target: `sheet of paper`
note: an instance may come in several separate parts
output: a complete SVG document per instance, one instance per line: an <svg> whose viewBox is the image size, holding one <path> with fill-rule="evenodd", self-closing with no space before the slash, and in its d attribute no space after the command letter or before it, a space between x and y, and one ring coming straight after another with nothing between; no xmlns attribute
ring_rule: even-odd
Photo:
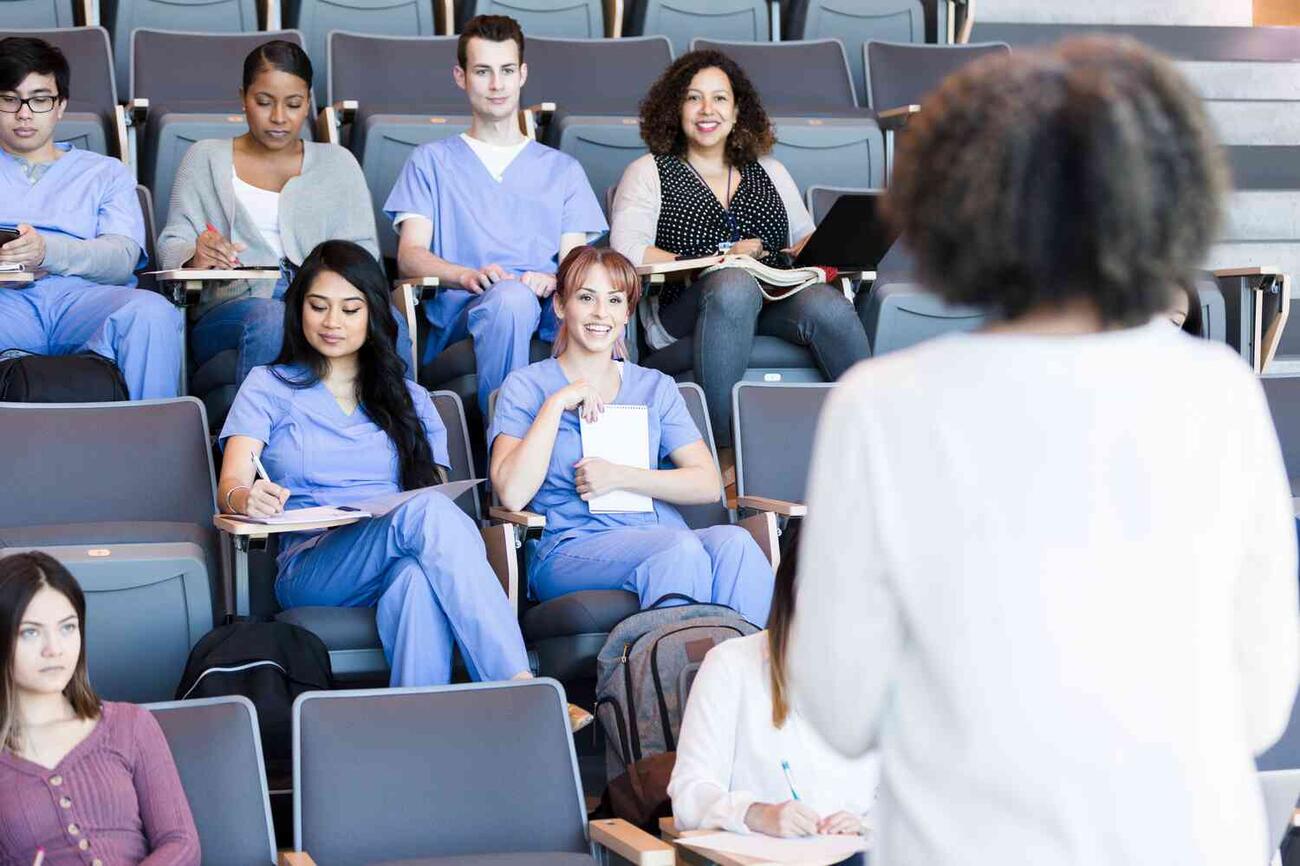
<svg viewBox="0 0 1300 866"><path fill-rule="evenodd" d="M646 406L621 404L606 405L599 419L591 424L584 419L580 420L583 457L598 457L617 464L649 469L649 433L648 410ZM644 495L626 491L616 490L588 500L589 511L595 514L606 513L653 512L653 499Z"/></svg>
<svg viewBox="0 0 1300 866"><path fill-rule="evenodd" d="M244 522L265 525L278 525L302 523L325 522L342 518L367 518L372 515L366 510L356 507L318 506L287 510L279 514L263 517L255 517L243 515L226 515Z"/></svg>
<svg viewBox="0 0 1300 866"><path fill-rule="evenodd" d="M865 840L859 836L833 835L787 838L780 838L762 835L720 832L705 835L680 837L675 842L701 851L707 856L711 852L754 858L754 862L765 864L801 864L805 866L831 866L865 849Z"/></svg>
<svg viewBox="0 0 1300 866"><path fill-rule="evenodd" d="M398 493L387 496L370 499L356 503L356 507L368 512L372 517L380 517L385 515L414 496L430 490L440 492L448 498L454 500L467 490L481 483L484 479L466 479Z"/></svg>

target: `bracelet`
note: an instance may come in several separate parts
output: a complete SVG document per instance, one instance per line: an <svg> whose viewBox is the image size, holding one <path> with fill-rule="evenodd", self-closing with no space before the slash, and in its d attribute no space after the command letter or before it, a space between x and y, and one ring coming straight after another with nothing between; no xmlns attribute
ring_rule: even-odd
<svg viewBox="0 0 1300 866"><path fill-rule="evenodd" d="M247 490L251 490L250 485L237 485L229 490L225 498L225 506L228 513L239 513L234 508L231 502L231 498L233 493L241 489Z"/></svg>

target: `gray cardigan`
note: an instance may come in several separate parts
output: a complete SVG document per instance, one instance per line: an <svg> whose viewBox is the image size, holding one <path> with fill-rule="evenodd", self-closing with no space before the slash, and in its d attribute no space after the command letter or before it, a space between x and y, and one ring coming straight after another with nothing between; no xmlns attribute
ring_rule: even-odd
<svg viewBox="0 0 1300 866"><path fill-rule="evenodd" d="M362 171L350 151L333 144L304 142L302 173L288 181L281 192L279 215L281 241L286 259L298 266L316 245L331 238L355 241L378 259L379 251L371 199ZM179 268L194 255L196 239L209 222L228 239L234 234L249 246L239 257L243 264L279 266L252 219L235 198L232 179L233 152L231 140L214 139L198 141L189 148L177 172L171 194L168 222L159 238L158 253L161 269ZM271 297L273 285L264 281L253 283L239 281L207 289L195 315L200 315L223 301L246 296Z"/></svg>

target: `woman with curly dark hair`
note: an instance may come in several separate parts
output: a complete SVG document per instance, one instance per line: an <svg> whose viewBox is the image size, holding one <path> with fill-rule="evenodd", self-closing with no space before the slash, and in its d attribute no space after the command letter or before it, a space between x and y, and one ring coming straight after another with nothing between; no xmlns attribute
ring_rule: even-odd
<svg viewBox="0 0 1300 866"><path fill-rule="evenodd" d="M927 284L948 300L1001 311L1001 320L981 332L946 336L864 363L848 375L823 407L813 462L787 667L794 702L831 745L850 757L878 746L883 767L874 862L955 866L1176 863L1185 866L1267 863L1270 844L1253 759L1286 729L1300 668L1296 540L1287 475L1262 389L1249 366L1223 346L1170 328L1165 312L1175 285L1188 282L1216 231L1227 170L1199 99L1170 63L1135 42L1092 38L1066 42L1051 50L981 60L940 85L901 140L888 203Z"/></svg>
<svg viewBox="0 0 1300 866"><path fill-rule="evenodd" d="M652 152L632 163L624 173L613 204L611 245L637 265L728 253L772 260L782 251L797 254L815 228L788 170L769 155L775 137L757 92L740 66L721 52L702 49L679 57L653 84L640 109L641 134ZM649 301L646 328L650 348L659 350L684 337L694 335L694 370L707 398L715 435L721 446L731 446L731 390L748 365L754 334L770 335L808 347L827 378L833 380L870 353L864 329L844 296L826 284L808 287L792 297L766 304L754 278L740 269L715 272L686 287L670 286Z"/></svg>

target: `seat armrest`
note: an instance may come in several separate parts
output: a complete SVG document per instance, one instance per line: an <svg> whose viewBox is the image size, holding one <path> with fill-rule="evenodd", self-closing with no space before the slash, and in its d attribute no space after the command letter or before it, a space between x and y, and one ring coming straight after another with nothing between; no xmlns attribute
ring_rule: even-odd
<svg viewBox="0 0 1300 866"><path fill-rule="evenodd" d="M307 852L281 851L279 853L278 866L316 866L315 862Z"/></svg>
<svg viewBox="0 0 1300 866"><path fill-rule="evenodd" d="M905 127L912 117L920 112L922 106L913 104L894 108L877 112L877 122L881 129L887 131L896 131Z"/></svg>
<svg viewBox="0 0 1300 866"><path fill-rule="evenodd" d="M766 497L745 495L737 498L737 507L759 512L768 512L787 517L804 517L808 514L806 504Z"/></svg>
<svg viewBox="0 0 1300 866"><path fill-rule="evenodd" d="M339 131L342 125L346 123L352 123L360 104L355 100L339 100L322 108L317 116L315 125L316 141L339 145L341 141Z"/></svg>
<svg viewBox="0 0 1300 866"><path fill-rule="evenodd" d="M276 31L282 29L282 12L279 0L258 0L258 9L263 31Z"/></svg>
<svg viewBox="0 0 1300 866"><path fill-rule="evenodd" d="M774 512L764 510L738 520L736 525L747 531L755 541L768 560L774 574L779 567L781 560L779 542L780 532Z"/></svg>
<svg viewBox="0 0 1300 866"><path fill-rule="evenodd" d="M624 0L604 0L603 6L606 38L618 38L622 36L624 28L625 5Z"/></svg>
<svg viewBox="0 0 1300 866"><path fill-rule="evenodd" d="M422 301L432 298L440 287L440 278L431 276L406 278L393 281L394 292L405 290L412 292L414 304L418 304Z"/></svg>
<svg viewBox="0 0 1300 866"><path fill-rule="evenodd" d="M1253 298L1254 333L1252 357L1246 359L1257 374L1265 373L1275 357L1283 331L1288 321L1291 301L1290 277L1275 266L1250 267L1217 269L1212 272L1221 289L1226 292L1223 284L1236 285L1235 291L1248 288ZM1277 309L1269 321L1267 328L1263 327L1267 305L1272 305Z"/></svg>
<svg viewBox="0 0 1300 866"><path fill-rule="evenodd" d="M638 866L674 866L677 858L674 847L622 819L606 819L589 822L590 839L597 845Z"/></svg>
<svg viewBox="0 0 1300 866"><path fill-rule="evenodd" d="M503 523L497 523L480 529L484 543L488 562L501 583L513 610L518 614L519 606L519 560L517 553L519 543L516 537L514 527Z"/></svg>
<svg viewBox="0 0 1300 866"><path fill-rule="evenodd" d="M494 520L530 529L539 528L544 528L546 524L546 519L543 515L527 511L514 511L498 506L489 506L489 517Z"/></svg>
<svg viewBox="0 0 1300 866"><path fill-rule="evenodd" d="M434 0L434 16L435 34L445 36L454 34L455 26L454 0Z"/></svg>
<svg viewBox="0 0 1300 866"><path fill-rule="evenodd" d="M418 381L419 362L418 349L418 326L416 306L436 292L439 281L434 277L393 281L392 302L406 321L411 343L410 369Z"/></svg>

